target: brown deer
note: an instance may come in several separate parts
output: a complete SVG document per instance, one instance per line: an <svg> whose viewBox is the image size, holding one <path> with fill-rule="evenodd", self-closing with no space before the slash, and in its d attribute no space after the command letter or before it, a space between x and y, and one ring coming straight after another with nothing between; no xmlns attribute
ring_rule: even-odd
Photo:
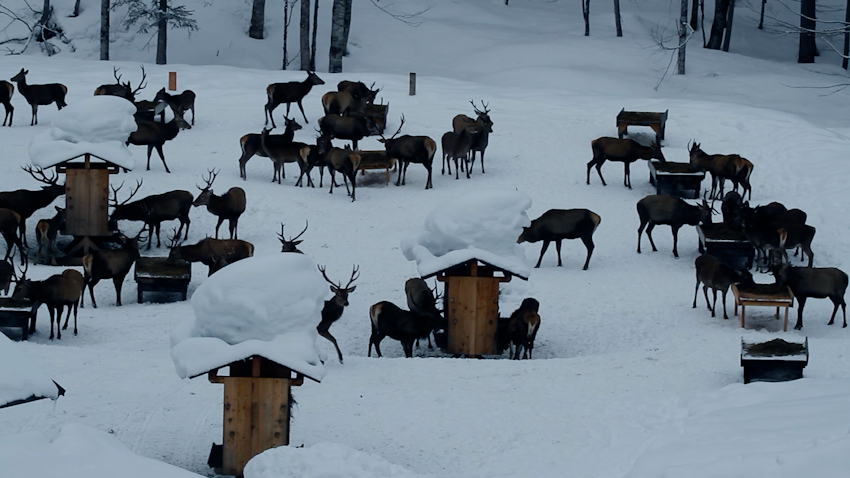
<svg viewBox="0 0 850 478"><path fill-rule="evenodd" d="M307 220L305 227L297 236L286 239L284 235L284 228L285 224L281 223L281 231L278 237L282 247L281 252L288 252L304 254L298 249L298 245L300 245L303 241L298 239L305 233L310 223Z"/></svg>
<svg viewBox="0 0 850 478"><path fill-rule="evenodd" d="M230 239L238 239L238 222L239 218L246 208L246 199L245 192L242 188L236 187L230 188L225 194L218 196L214 194L211 188L218 174L214 169L210 169L208 177L202 179L206 182L205 187L196 186L202 191L192 204L196 207L205 205L210 213L218 217L218 220L215 231L215 237L217 240L219 229L224 220L229 220L229 225Z"/></svg>
<svg viewBox="0 0 850 478"><path fill-rule="evenodd" d="M316 143L315 147L311 146L310 151L307 157L306 165L299 162L301 170L298 181L294 185L302 187L303 177L307 176L307 183L309 187L315 187L311 177L310 173L314 167L318 167L320 174L320 187L323 187L323 177L325 166L330 170L331 167L327 161L327 154L333 146L330 136L323 135L317 130L320 134L316 139Z"/></svg>
<svg viewBox="0 0 850 478"><path fill-rule="evenodd" d="M140 256L138 244L143 233L148 232L146 225L135 237L129 238L119 233L118 237L122 244L121 249L100 249L83 256L83 266L85 275L82 288L83 295L80 299L80 307L84 307L84 292L86 284L89 290L93 307L98 308L93 291L94 287L103 279L112 279L116 290L117 300L117 306L122 306L121 293L124 280L130 269Z"/></svg>
<svg viewBox="0 0 850 478"><path fill-rule="evenodd" d="M368 136L380 134L378 128L375 122L371 117L361 116L347 116L327 115L318 120L320 128L322 134L328 137L352 141L352 149L357 150L359 141Z"/></svg>
<svg viewBox="0 0 850 478"><path fill-rule="evenodd" d="M7 208L0 208L0 231L7 245L7 251L4 260L8 260L11 256L13 259L13 247L17 246L21 256L21 264L25 264L25 251L18 233L21 216L16 212Z"/></svg>
<svg viewBox="0 0 850 478"><path fill-rule="evenodd" d="M43 261L44 264L57 265L55 258L55 243L59 232L64 226L66 219L66 210L63 208L55 207L57 214L50 219L42 219L38 221L35 232L38 247L36 255L37 263L42 257L42 247L44 246L48 259Z"/></svg>
<svg viewBox="0 0 850 478"><path fill-rule="evenodd" d="M209 276L225 265L253 256L254 250L253 244L242 240L231 240L206 238L195 244L186 246L180 244L179 237L173 236L170 239L170 252L166 262L173 264L181 261L192 262L199 262L209 267Z"/></svg>
<svg viewBox="0 0 850 478"><path fill-rule="evenodd" d="M176 117L167 123L162 123L144 120L136 120L138 128L135 132L131 133L125 144L143 145L147 146L147 170L150 170L150 163L151 153L155 147L162 161L167 173L171 173L165 160L162 148L165 142L174 139L178 134L181 129L191 129L191 126L182 118Z"/></svg>
<svg viewBox="0 0 850 478"><path fill-rule="evenodd" d="M456 179L459 178L458 158L461 160L461 167L468 161L468 157L471 150L475 135L478 131L476 123L472 123L464 126L459 134L451 131L444 134L441 139L443 166L441 174L445 172L446 163L453 160L456 168ZM470 178L471 165L466 165L466 177ZM451 174L451 165L449 162L449 174Z"/></svg>
<svg viewBox="0 0 850 478"><path fill-rule="evenodd" d="M567 210L551 209L531 222L530 226L524 228L516 243L544 241L538 261L534 268L539 268L544 255L551 241L555 241L558 258L558 267L562 266L561 255L561 243L563 239L573 239L580 238L587 249L587 255L583 270L587 270L595 246L592 239L593 234L601 222L601 217L597 214L586 209L571 209Z"/></svg>
<svg viewBox="0 0 850 478"><path fill-rule="evenodd" d="M243 155L239 158L240 176L243 180L247 180L246 167L247 162L255 155L263 157L269 157L262 145L262 139L261 134L252 133L244 135L240 139L240 147ZM295 120L285 117L285 129L283 135L269 135L272 139L271 143L290 143L294 141L294 132L303 128Z"/></svg>
<svg viewBox="0 0 850 478"><path fill-rule="evenodd" d="M261 145L265 155L273 161L274 170L272 182L276 181L281 185L281 178L285 178L285 163L297 163L303 173L307 163L307 158L310 152L311 146L304 143L298 142L286 141L286 135L276 135L272 136L269 129L264 129L260 137Z"/></svg>
<svg viewBox="0 0 850 478"><path fill-rule="evenodd" d="M365 98L356 97L350 93L345 91L339 92L328 92L323 95L321 99L325 115L340 115L344 116L355 115L363 115L367 101Z"/></svg>
<svg viewBox="0 0 850 478"><path fill-rule="evenodd" d="M345 149L333 147L327 154L327 161L331 178L331 184L330 193L332 194L335 181L335 173L339 172L343 175L344 181L348 194L354 203L356 196L356 175L362 159L360 155L357 151L351 151L347 145ZM351 184L351 191L348 187L349 181Z"/></svg>
<svg viewBox="0 0 850 478"><path fill-rule="evenodd" d="M343 364L343 356L336 340L328 330L336 321L340 319L345 307L349 305L348 298L348 294L352 293L357 287L350 285L359 278L359 266L355 265L348 283L344 287L339 283L335 283L327 277L324 267L318 265L318 268L327 282L329 283L331 292L334 293L334 297L329 300L325 301L321 314L321 320L317 328L318 333L332 343L336 349L340 363Z"/></svg>
<svg viewBox="0 0 850 478"><path fill-rule="evenodd" d="M500 353L513 346L516 351L509 351L509 355L513 355L513 360L519 360L521 348L525 350L522 359L532 359L534 343L541 321L539 314L539 302L533 298L525 298L519 308L507 318L499 318L497 329L497 349Z"/></svg>
<svg viewBox="0 0 850 478"><path fill-rule="evenodd" d="M355 98L363 99L368 103L373 103L381 89L373 90L375 83L368 87L362 82L354 82L346 80L338 82L338 92L346 92L350 94Z"/></svg>
<svg viewBox="0 0 850 478"><path fill-rule="evenodd" d="M733 268L728 265L721 262L711 255L707 254L702 254L695 260L696 276L696 282L694 299L692 307L696 308L697 297L699 289L699 285L702 283L707 308L712 312L711 316L716 318L716 307L717 291L720 290L722 294L722 300L724 319L728 319L726 308L726 297L729 287L734 283L738 283L753 284L753 279L752 274L747 270L740 271ZM713 300L710 304L707 292L708 288L712 288L712 294Z"/></svg>
<svg viewBox="0 0 850 478"><path fill-rule="evenodd" d="M481 101L483 110L477 108L472 100L469 100L477 117L475 120L463 114L456 115L453 119L452 124L454 133L458 134L469 124L475 124L477 131L473 137L470 153L470 164L474 164L476 151L481 153L481 159L482 175L484 172L484 154L489 142L489 134L493 132L493 123L489 116L489 112L488 105Z"/></svg>
<svg viewBox="0 0 850 478"><path fill-rule="evenodd" d="M191 221L189 217L189 213L194 199L190 192L183 190L175 190L160 194L148 196L140 200L129 202L142 185L142 181L138 181L137 185L128 198L121 203L118 203L117 195L123 184L116 188L112 188L113 196L109 204L113 211L109 218L109 228L114 231L118 229L118 220L143 221L149 231L147 249L151 250L154 231L157 239L157 247L161 247L161 241L160 237L161 225L163 221L178 219L180 223L178 233L183 231L185 225L185 237L187 238Z"/></svg>
<svg viewBox="0 0 850 478"><path fill-rule="evenodd" d="M30 166L25 166L21 168L38 181L45 184L40 191L22 190L0 192L0 208L7 208L17 212L20 216L19 234L24 246L28 247L26 236L25 221L36 211L49 205L58 197L65 194L65 185L57 184L59 173L54 173L48 178L43 169Z"/></svg>
<svg viewBox="0 0 850 478"><path fill-rule="evenodd" d="M29 71L22 68L20 72L10 79L18 84L18 89L32 108L32 115L31 126L38 123L37 112L39 105L48 105L55 102L59 110L66 106L65 99L68 89L66 86L58 83L33 85L26 84L26 76Z"/></svg>
<svg viewBox="0 0 850 478"><path fill-rule="evenodd" d="M678 258L677 245L678 231L684 224L691 225L707 224L711 223L712 208L704 198L700 205L690 205L680 198L663 195L649 195L637 202L637 210L640 220L640 225L638 231L638 245L637 252L641 254L641 237L645 227L653 250L658 251L651 236L651 232L656 225L671 225L673 237L673 251L674 257Z"/></svg>
<svg viewBox="0 0 850 478"><path fill-rule="evenodd" d="M601 137L591 142L593 158L587 165L587 176L586 183L590 185L590 170L595 166L603 186L607 185L601 173L602 164L607 160L624 163L624 185L630 189L632 188L630 181L630 164L640 159L650 160L659 159L662 163L666 161L659 145L654 142L649 146L644 146L631 139L621 139L610 137Z"/></svg>
<svg viewBox="0 0 850 478"><path fill-rule="evenodd" d="M736 154L728 155L718 154L710 155L701 150L700 145L694 141L689 148L690 164L697 166L709 172L712 178L712 186L709 199L723 197L724 183L726 179L732 180L736 192L739 182L743 187L742 199L749 190L750 198L751 198L750 176L752 172L753 166L751 162Z"/></svg>
<svg viewBox="0 0 850 478"><path fill-rule="evenodd" d="M14 85L4 80L0 80L0 104L4 104L5 112L4 121L2 126L6 126L6 122L8 121L8 126L12 127L14 108L11 103L11 99L14 93Z"/></svg>
<svg viewBox="0 0 850 478"><path fill-rule="evenodd" d="M371 356L372 345L374 344L378 357L383 357L380 348L380 342L387 336L400 341L405 355L408 359L413 356L413 344L417 339L429 337L432 332L441 328L444 321L441 317L435 317L428 315L419 315L414 312L402 309L388 301L382 301L370 306L370 315L372 332L370 338L367 356Z"/></svg>
<svg viewBox="0 0 850 478"><path fill-rule="evenodd" d="M186 90L178 95L172 95L166 92L164 87L158 91L153 102L163 102L171 108L175 115L184 118L185 112L191 110L192 116L191 125L194 126L195 112L195 104L196 94L190 90Z"/></svg>
<svg viewBox="0 0 850 478"><path fill-rule="evenodd" d="M74 335L78 334L77 323L77 309L83 287L83 275L73 269L67 269L60 274L54 275L43 281L33 281L26 278L26 268L20 277L12 294L12 299L28 299L33 301L29 332L31 334L35 333L35 320L36 312L42 303L47 305L50 315L51 327L50 340L54 340L54 330L53 323L56 322L56 337L61 340L61 329L67 329L72 308L75 316ZM68 310L64 326L60 329L62 310L67 306Z"/></svg>
<svg viewBox="0 0 850 478"><path fill-rule="evenodd" d="M437 306L437 302L441 297L438 292L435 297L436 287L433 291L422 278L411 278L406 281L405 286L405 293L409 310L414 313L420 316L430 316L434 318L442 318L442 312ZM428 348L432 349L431 339L429 333L428 340ZM419 339L416 339L416 346L419 347ZM445 328L446 324L440 328Z"/></svg>
<svg viewBox="0 0 850 478"><path fill-rule="evenodd" d="M142 77L136 89L133 89L130 82L125 83L121 83L121 77L118 73L119 68L113 66L113 75L116 81L116 84L108 84L99 86L94 92L94 95L108 95L121 97L135 103L135 95L147 86L145 82L146 73L142 64Z"/></svg>
<svg viewBox="0 0 850 478"><path fill-rule="evenodd" d="M808 298L828 298L834 303L834 309L827 325L833 325L839 305L842 309L843 319L843 327L847 328L845 294L848 283L848 275L839 269L835 268L828 268L792 267L787 264L782 264L773 270L774 275L778 284L788 286L796 299L799 301L798 316L797 322L794 328L799 331L803 325L803 309Z"/></svg>
<svg viewBox="0 0 850 478"><path fill-rule="evenodd" d="M433 158L437 148L434 140L427 136L414 136L406 135L396 138L396 135L400 132L405 120L402 114L400 124L398 130L389 138L385 138L382 134L379 141L385 145L387 158L396 158L400 163L396 186L405 184L406 176L406 169L410 163L416 163L423 164L428 172L425 189L432 188L432 168Z"/></svg>
<svg viewBox="0 0 850 478"><path fill-rule="evenodd" d="M273 110L282 103L286 103L286 118L288 116L292 102L296 102L306 123L309 123L304 112L302 104L302 100L310 91L314 85L321 85L325 82L319 78L315 72L307 71L308 77L302 82L295 81L291 82L269 84L266 90L267 92L268 101L265 107L265 123L266 126L271 118L272 128L276 127L273 118Z"/></svg>

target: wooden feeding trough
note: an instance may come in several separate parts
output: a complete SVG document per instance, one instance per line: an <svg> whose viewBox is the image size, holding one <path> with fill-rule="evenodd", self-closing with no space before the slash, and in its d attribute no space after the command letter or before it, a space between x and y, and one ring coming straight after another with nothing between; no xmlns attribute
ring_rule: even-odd
<svg viewBox="0 0 850 478"><path fill-rule="evenodd" d="M669 109L662 113L658 112L645 112L627 111L623 108L617 116L616 120L618 132L618 136L621 140L624 135L628 135L628 126L649 126L656 134L656 143L660 146L661 142L665 137L666 122Z"/></svg>
<svg viewBox="0 0 850 478"><path fill-rule="evenodd" d="M397 160L394 158L387 158L385 150L367 150L365 151L358 151L361 157L361 161L359 168L361 175L365 175L365 170L386 170L386 179L387 185L390 181L390 171L397 169Z"/></svg>
<svg viewBox="0 0 850 478"><path fill-rule="evenodd" d="M741 364L744 369L744 383L755 381L777 382L795 380L803 377L803 370L808 362L808 339L806 337L804 342L791 342L778 338L765 342L748 342L742 339L741 354Z"/></svg>
<svg viewBox="0 0 850 478"><path fill-rule="evenodd" d="M699 253L707 252L723 262L738 270L747 270L751 269L754 261L755 251L752 245L744 236L742 232L734 229L723 223L710 223L696 226L699 237Z"/></svg>
<svg viewBox="0 0 850 478"><path fill-rule="evenodd" d="M787 331L789 307L793 307L794 303L794 297L791 291L787 286L774 284L733 284L731 286L735 299L734 313L737 315L738 306L741 305L741 327L745 329L746 311L746 306L761 306L776 307L775 319L780 320L780 308L785 307L784 317L783 332Z"/></svg>
<svg viewBox="0 0 850 478"><path fill-rule="evenodd" d="M687 163L649 161L650 179L650 183L656 187L657 194L661 194L675 196L690 199L696 199L700 197L701 183L705 176L705 170Z"/></svg>
<svg viewBox="0 0 850 478"><path fill-rule="evenodd" d="M499 283L509 282L514 275L526 281L528 278L474 258L423 277L425 279L437 275L437 280L444 283L444 308L448 324L447 333L447 352L459 356L476 357L497 354L496 337L499 313Z"/></svg>
<svg viewBox="0 0 850 478"><path fill-rule="evenodd" d="M387 123L387 119L389 108L389 103L385 104L367 104L364 109L364 116L371 118L375 121L379 134L383 134Z"/></svg>
<svg viewBox="0 0 850 478"><path fill-rule="evenodd" d="M191 264L182 260L173 264L167 262L167 257L141 257L136 261L134 274L137 285L138 304L144 302L144 292L153 292L167 294L180 294L182 300L186 301L188 285L191 280Z"/></svg>
<svg viewBox="0 0 850 478"><path fill-rule="evenodd" d="M20 340L28 340L30 320L35 321L35 311L32 310L33 302L26 299L20 300L9 298L0 298L0 328L13 329L20 329Z"/></svg>

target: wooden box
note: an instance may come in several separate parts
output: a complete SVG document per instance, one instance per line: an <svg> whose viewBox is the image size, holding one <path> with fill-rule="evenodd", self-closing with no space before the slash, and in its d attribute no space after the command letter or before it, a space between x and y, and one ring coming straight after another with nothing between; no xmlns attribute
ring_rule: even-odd
<svg viewBox="0 0 850 478"><path fill-rule="evenodd" d="M784 317L783 331L787 331L789 308L794 306L794 297L791 291L787 286L774 284L736 284L732 283L731 287L735 300L734 312L737 316L738 307L741 306L741 327L744 328L746 319L746 306L757 306L776 307L775 318L780 320L780 308L785 308Z"/></svg>
<svg viewBox="0 0 850 478"><path fill-rule="evenodd" d="M145 292L153 292L177 294L181 294L181 300L186 300L188 285L191 280L191 264L183 261L170 265L165 257L140 257L136 262L134 276L137 283L138 295L137 299L139 304L143 302Z"/></svg>
<svg viewBox="0 0 850 478"><path fill-rule="evenodd" d="M361 175L365 175L365 170L378 170L382 169L386 170L386 182L389 183L391 170L395 168L397 162L395 158L387 158L385 150L364 150L359 152L361 158L361 162L359 168Z"/></svg>
<svg viewBox="0 0 850 478"><path fill-rule="evenodd" d="M67 177L65 186L66 190L66 207L67 215L64 233L69 235L80 236L111 236L112 232L108 229L108 188L110 171L106 169L73 169L69 168L65 171Z"/></svg>
<svg viewBox="0 0 850 478"><path fill-rule="evenodd" d="M748 342L742 339L741 364L744 369L744 383L755 381L775 382L795 380L803 377L803 370L808 362L808 342L806 337L805 342L789 342L782 339L776 339L765 342Z"/></svg>
<svg viewBox="0 0 850 478"><path fill-rule="evenodd" d="M755 255L755 250L750 242L739 232L722 223L713 223L696 226L700 242L699 249L700 253L707 252L723 262L738 270L748 270L752 268Z"/></svg>
<svg viewBox="0 0 850 478"><path fill-rule="evenodd" d="M696 199L700 197L701 183L705 176L705 171L698 167L686 163L649 161L648 165L650 172L650 183L656 187L656 193L690 199Z"/></svg>
<svg viewBox="0 0 850 478"><path fill-rule="evenodd" d="M16 300L4 297L0 299L0 328L13 329L20 329L20 340L28 340L30 322L30 318L35 314L32 310L33 302L28 300ZM10 336L7 332L6 335L13 339L18 338ZM33 317L33 326L35 320Z"/></svg>
<svg viewBox="0 0 850 478"><path fill-rule="evenodd" d="M649 126L656 134L656 142L659 146L665 137L666 122L668 115L668 110L664 112L645 112L627 111L623 108L617 116L616 120L618 132L618 136L621 140L624 135L628 135L628 126Z"/></svg>

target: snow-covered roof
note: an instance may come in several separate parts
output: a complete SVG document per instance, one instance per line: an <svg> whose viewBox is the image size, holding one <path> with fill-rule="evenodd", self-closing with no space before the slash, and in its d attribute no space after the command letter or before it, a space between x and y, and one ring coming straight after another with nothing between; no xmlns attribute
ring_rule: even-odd
<svg viewBox="0 0 850 478"><path fill-rule="evenodd" d="M311 478L346 477L357 478L414 478L423 476L400 465L391 463L382 457L374 454L364 452L343 444L324 442L307 447L291 447L285 446L268 449L253 457L246 465L244 471L244 478L269 478L288 477Z"/></svg>
<svg viewBox="0 0 850 478"><path fill-rule="evenodd" d="M208 278L195 292L191 301L195 317L179 325L171 334L172 356L178 375L182 378L193 377L255 355L261 356L320 382L325 373L316 343L317 334L316 327L320 321L324 299L328 294L328 284L321 276L312 260L304 254L282 253L269 256L257 256L233 263Z"/></svg>
<svg viewBox="0 0 850 478"><path fill-rule="evenodd" d="M23 353L22 344L14 342L0 332L0 364L4 364L0 369L0 407L22 402L43 398L57 399L59 395L59 388L49 376Z"/></svg>
<svg viewBox="0 0 850 478"><path fill-rule="evenodd" d="M525 279L529 276L532 267L526 260L523 248L517 244L517 239L522 232L522 228L531 224L526 212L531 206L531 200L528 195L514 190L480 190L456 196L435 207L427 216L422 230L403 239L400 245L407 260L415 260L421 277L428 277L452 267L475 259Z"/></svg>
<svg viewBox="0 0 850 478"><path fill-rule="evenodd" d="M33 165L43 168L48 168L89 152L122 168L133 169L134 160L125 143L131 133L137 130L137 125L133 116L137 108L124 98L106 95L97 95L74 102L57 113L49 130L34 137L30 142L28 152Z"/></svg>

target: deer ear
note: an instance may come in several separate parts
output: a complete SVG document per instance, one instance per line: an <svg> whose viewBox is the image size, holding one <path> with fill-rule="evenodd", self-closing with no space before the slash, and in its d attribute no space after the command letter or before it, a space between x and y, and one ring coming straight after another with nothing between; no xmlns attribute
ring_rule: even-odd
<svg viewBox="0 0 850 478"><path fill-rule="evenodd" d="M304 240L300 240L292 242L293 245L296 246L300 245L303 241Z"/></svg>
<svg viewBox="0 0 850 478"><path fill-rule="evenodd" d="M353 286L353 287L347 289L347 291L350 293L355 291L353 290L355 290L357 286Z"/></svg>
<svg viewBox="0 0 850 478"><path fill-rule="evenodd" d="M334 293L336 293L336 287L332 285L330 287L330 291Z"/></svg>

